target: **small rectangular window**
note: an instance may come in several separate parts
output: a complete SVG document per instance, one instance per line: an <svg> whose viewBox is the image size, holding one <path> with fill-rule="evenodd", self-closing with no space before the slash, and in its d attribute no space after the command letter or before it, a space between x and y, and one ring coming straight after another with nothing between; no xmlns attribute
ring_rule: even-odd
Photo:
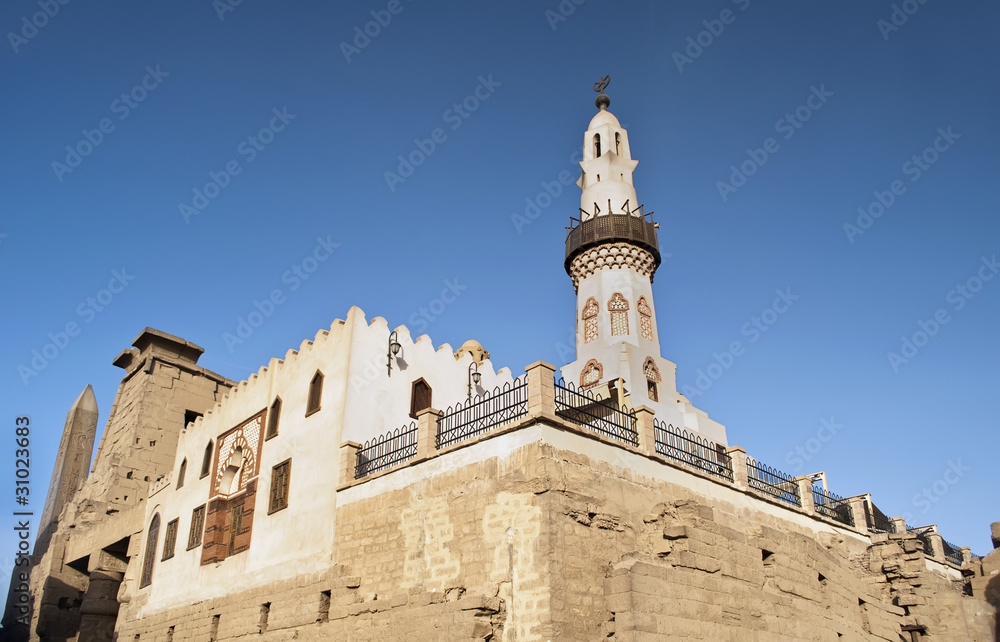
<svg viewBox="0 0 1000 642"><path fill-rule="evenodd" d="M288 495L290 471L290 459L273 467L272 472L268 513L270 514L288 507Z"/></svg>
<svg viewBox="0 0 1000 642"><path fill-rule="evenodd" d="M175 552L177 534L179 522L179 519L175 519L167 524L162 560L167 560L173 557Z"/></svg>
<svg viewBox="0 0 1000 642"><path fill-rule="evenodd" d="M194 509L192 515L192 519L187 548L189 550L201 545L205 518L206 505L202 505Z"/></svg>
<svg viewBox="0 0 1000 642"><path fill-rule="evenodd" d="M275 399L267 414L267 426L265 434L265 439L270 439L274 437L278 434L278 426L282 403L280 398L275 398Z"/></svg>
<svg viewBox="0 0 1000 642"><path fill-rule="evenodd" d="M321 405L322 391L324 376L321 372L317 371L310 383L307 404L306 417L320 410Z"/></svg>

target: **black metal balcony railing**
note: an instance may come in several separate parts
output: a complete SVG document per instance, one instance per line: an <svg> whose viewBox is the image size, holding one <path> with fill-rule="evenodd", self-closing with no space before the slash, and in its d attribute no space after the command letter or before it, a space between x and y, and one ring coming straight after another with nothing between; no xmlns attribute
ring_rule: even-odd
<svg viewBox="0 0 1000 642"><path fill-rule="evenodd" d="M573 383L560 379L554 383L556 414L564 419L585 427L594 432L621 442L638 446L637 417L634 411L624 412L613 399L602 400L599 395L583 390L578 391Z"/></svg>
<svg viewBox="0 0 1000 642"><path fill-rule="evenodd" d="M868 531L874 533L896 533L895 525L890 518L889 518L872 503L866 500L865 505L866 520Z"/></svg>
<svg viewBox="0 0 1000 642"><path fill-rule="evenodd" d="M365 443L363 447L358 450L354 478L359 479L378 471L406 461L414 457L417 452L417 426L415 421L408 426L401 427Z"/></svg>
<svg viewBox="0 0 1000 642"><path fill-rule="evenodd" d="M813 486L813 499L816 512L849 526L855 526L852 509L848 501L832 492L826 491L820 486Z"/></svg>
<svg viewBox="0 0 1000 642"><path fill-rule="evenodd" d="M661 257L658 248L656 225L652 220L652 213L646 214L611 213L594 216L584 221L573 219L571 227L567 228L566 249L564 266L568 274L573 259L581 252L591 247L605 243L620 241L632 243L646 249L653 255L655 262L654 269L660 265Z"/></svg>
<svg viewBox="0 0 1000 642"><path fill-rule="evenodd" d="M692 467L728 481L733 482L733 475L731 459L730 455L720 451L714 442L689 433L682 429L675 428L669 424L663 424L654 418L654 435L656 452L673 460Z"/></svg>
<svg viewBox="0 0 1000 642"><path fill-rule="evenodd" d="M449 407L443 416L438 419L436 437L436 448L440 449L476 436L498 426L509 423L527 414L527 376L523 375L517 379L480 396L474 397L464 404L460 403L453 409Z"/></svg>
<svg viewBox="0 0 1000 642"><path fill-rule="evenodd" d="M957 546L942 538L942 541L944 556L946 560L958 566L962 566L962 556Z"/></svg>
<svg viewBox="0 0 1000 642"><path fill-rule="evenodd" d="M747 464L748 484L752 490L769 495L788 504L801 507L801 500L797 483L787 474L758 462L751 457L746 457Z"/></svg>

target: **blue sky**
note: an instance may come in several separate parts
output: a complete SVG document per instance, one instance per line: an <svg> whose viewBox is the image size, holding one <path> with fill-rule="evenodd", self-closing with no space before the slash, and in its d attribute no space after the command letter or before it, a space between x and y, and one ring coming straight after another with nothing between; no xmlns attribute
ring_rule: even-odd
<svg viewBox="0 0 1000 642"><path fill-rule="evenodd" d="M0 7L3 71L0 250L6 336L0 350L5 440L0 466L10 492L0 495L0 515L14 511L13 420L24 414L32 419L31 507L40 512L67 409L87 383L94 385L104 427L122 372L110 362L147 325L183 337L207 349L200 364L237 380L346 315L351 305L455 346L473 337L515 372L539 358L561 365L571 360L574 290L562 267L564 228L580 203L577 187L558 185L560 171L579 172L572 157L594 112L592 83L610 73L611 110L629 130L639 200L656 213L665 258L654 283L663 356L678 364L678 383L752 455L791 474L827 471L831 489L844 496L868 491L888 515L907 515L912 526L936 523L947 540L988 552L990 522L1000 518L996 476L1000 294L996 205L998 80L995 2L622 2L255 2L113 3L101 8L72 0L39 18L40 3L16 0ZM239 343L226 339L277 288L282 303ZM71 322L79 330L38 369L30 362ZM15 548L13 530L0 530L4 573ZM322 262L308 260L321 244L336 246ZM437 300L449 284L461 293L447 306ZM409 172L400 157L420 160Z"/></svg>

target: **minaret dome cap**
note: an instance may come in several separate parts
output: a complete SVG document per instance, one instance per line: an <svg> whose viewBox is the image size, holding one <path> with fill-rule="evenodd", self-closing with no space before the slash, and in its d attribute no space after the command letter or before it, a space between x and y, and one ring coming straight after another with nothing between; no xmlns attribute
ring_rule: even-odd
<svg viewBox="0 0 1000 642"><path fill-rule="evenodd" d="M605 110L601 110L593 117L588 126L589 131L595 129L603 125L609 124L615 128L622 129L622 127L616 117L609 111Z"/></svg>

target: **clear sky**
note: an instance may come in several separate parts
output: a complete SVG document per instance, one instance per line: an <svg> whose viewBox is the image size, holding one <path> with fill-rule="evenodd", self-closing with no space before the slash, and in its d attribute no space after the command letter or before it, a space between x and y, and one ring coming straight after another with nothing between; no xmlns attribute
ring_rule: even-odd
<svg viewBox="0 0 1000 642"><path fill-rule="evenodd" d="M66 412L87 383L95 386L102 430L123 372L110 363L148 325L205 347L201 364L237 381L344 316L352 305L455 347L474 337L515 373L539 358L561 365L573 360L574 288L562 268L564 229L579 205L579 189L558 183L561 171L580 172L573 158L595 109L593 83L610 73L611 110L629 131L638 197L659 223L664 261L654 281L662 354L678 365L677 379L693 402L727 427L730 442L789 474L827 471L831 490L845 496L869 491L880 508L915 525L937 524L947 540L987 553L990 522L1000 519L996 486L1000 287L1000 224L997 219L998 5L993 2L855 0L841 3L737 1L342 2L234 0L136 3L58 2L11 0L0 7L0 63L3 71L0 250L4 315L0 525L0 563L7 574L14 551L14 420L31 417L31 507L40 514ZM282 302L256 327L240 327L274 289ZM448 305L439 299L449 286L460 294Z"/></svg>

